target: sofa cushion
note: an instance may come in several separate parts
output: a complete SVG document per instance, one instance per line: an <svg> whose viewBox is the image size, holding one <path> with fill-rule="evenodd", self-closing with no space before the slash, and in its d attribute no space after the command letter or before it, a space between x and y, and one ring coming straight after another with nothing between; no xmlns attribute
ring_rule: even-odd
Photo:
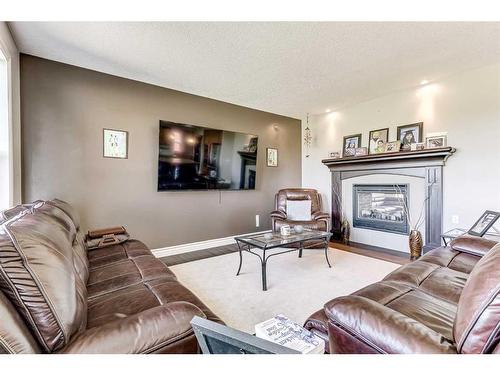
<svg viewBox="0 0 500 375"><path fill-rule="evenodd" d="M145 244L137 240L131 239L123 243L112 245L97 249L88 250L88 257L90 268L93 269L120 261L146 255L151 255L151 251L147 248Z"/></svg>
<svg viewBox="0 0 500 375"><path fill-rule="evenodd" d="M430 294L410 284L400 282L392 280L385 280L380 282L372 284L354 293L354 295L369 299L381 305L386 306L396 312L400 313L425 326L439 333L448 340L453 340L452 329L456 311L456 305L452 301L448 301Z"/></svg>
<svg viewBox="0 0 500 375"><path fill-rule="evenodd" d="M458 237L451 241L450 246L453 250L471 254L478 256L483 256L492 248L496 245L496 242L485 238L471 236L469 235L465 235Z"/></svg>
<svg viewBox="0 0 500 375"><path fill-rule="evenodd" d="M458 308L454 330L454 335L459 352L464 353L488 353L497 345L500 340L500 243L493 247L478 263L470 275L466 283L459 301Z"/></svg>
<svg viewBox="0 0 500 375"><path fill-rule="evenodd" d="M76 234L72 245L74 254L74 266L83 283L87 283L89 272L89 265L85 241L85 237L80 227L80 217L73 207L66 202L58 199L54 199L50 201L46 201L46 204L51 204L65 212L71 219L76 229Z"/></svg>
<svg viewBox="0 0 500 375"><path fill-rule="evenodd" d="M358 295L352 295L334 299L325 305L325 312L329 319L329 328L340 327L344 331L349 333L354 341L359 341L365 347L370 349L362 352L421 354L428 353L456 353L455 345L448 339L425 324L392 308ZM329 329L330 339L330 348L332 352L336 352L334 340L336 339L334 329ZM354 348L360 346L355 344Z"/></svg>
<svg viewBox="0 0 500 375"><path fill-rule="evenodd" d="M11 301L27 322L44 351L52 352L66 345L73 334L85 328L86 322L86 286L76 272L74 264L73 243L76 237L76 229L70 217L56 206L40 202L0 226L0 288Z"/></svg>
<svg viewBox="0 0 500 375"><path fill-rule="evenodd" d="M27 354L40 353L41 349L21 317L14 307L4 294L0 291L0 353Z"/></svg>
<svg viewBox="0 0 500 375"><path fill-rule="evenodd" d="M105 354L122 353L126 354L139 353L161 353L165 351L169 353L197 353L197 343L190 322L194 315L204 317L203 312L191 303L185 302L174 302L159 306L123 318L119 318L100 326L89 329L76 336L69 345L63 349L61 353L78 354Z"/></svg>
<svg viewBox="0 0 500 375"><path fill-rule="evenodd" d="M87 287L89 299L120 289L136 284L159 278L171 277L173 279L177 278L167 267L164 263L152 255L144 255L138 257L130 258L98 267L91 268Z"/></svg>
<svg viewBox="0 0 500 375"><path fill-rule="evenodd" d="M87 328L91 328L103 325L118 319L124 318L158 306L162 306L174 302L183 301L188 302L198 307L205 315L207 319L220 322L220 319L216 316L191 292L176 280L167 276L167 277L136 284L101 295L89 300L88 311L88 323Z"/></svg>

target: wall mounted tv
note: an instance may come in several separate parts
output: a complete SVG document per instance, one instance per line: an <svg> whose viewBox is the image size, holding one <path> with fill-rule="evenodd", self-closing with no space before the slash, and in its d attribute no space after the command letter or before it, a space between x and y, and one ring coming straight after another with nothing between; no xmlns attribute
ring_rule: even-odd
<svg viewBox="0 0 500 375"><path fill-rule="evenodd" d="M257 152L258 137L254 135L165 121L160 121L159 140L158 183L158 191L187 190L226 190L255 189Z"/></svg>

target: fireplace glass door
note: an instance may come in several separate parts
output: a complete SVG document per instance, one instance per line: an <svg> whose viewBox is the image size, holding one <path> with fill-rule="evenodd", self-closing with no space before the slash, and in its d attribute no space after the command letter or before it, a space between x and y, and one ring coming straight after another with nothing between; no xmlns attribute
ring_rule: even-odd
<svg viewBox="0 0 500 375"><path fill-rule="evenodd" d="M387 232L405 235L409 233L409 229L405 206L408 207L408 185L404 184L394 185L382 185L353 185L353 227Z"/></svg>

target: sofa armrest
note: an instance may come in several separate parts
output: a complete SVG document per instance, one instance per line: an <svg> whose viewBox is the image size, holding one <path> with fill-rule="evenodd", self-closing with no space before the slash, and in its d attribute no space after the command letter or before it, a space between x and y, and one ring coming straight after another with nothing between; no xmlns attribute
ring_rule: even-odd
<svg viewBox="0 0 500 375"><path fill-rule="evenodd" d="M493 247L497 244L497 242L480 237L476 237L468 235L464 235L454 239L450 244L452 249L458 251L468 253L482 257L484 255Z"/></svg>
<svg viewBox="0 0 500 375"><path fill-rule="evenodd" d="M88 238L93 239L103 237L103 236L112 234L113 235L123 234L127 233L125 228L122 226L118 227L102 228L101 229L93 230L89 230L87 236Z"/></svg>
<svg viewBox="0 0 500 375"><path fill-rule="evenodd" d="M130 316L110 322L106 324L89 329L77 335L60 353L75 354L112 354L116 353L125 354L150 353L158 350L166 346L193 334L190 322L195 315L205 317L204 313L196 306L187 302L173 302L162 306L158 306Z"/></svg>
<svg viewBox="0 0 500 375"><path fill-rule="evenodd" d="M314 212L312 215L312 220L328 219L330 218L330 214L325 212Z"/></svg>
<svg viewBox="0 0 500 375"><path fill-rule="evenodd" d="M353 340L359 340L379 353L405 353L409 354L416 353L457 353L455 345L441 335L417 321L381 304L364 297L351 295L337 298L329 302L324 306L325 312L329 320L329 325L335 325L353 336ZM334 331L329 326L329 340L332 348L336 339Z"/></svg>
<svg viewBox="0 0 500 375"><path fill-rule="evenodd" d="M287 217L286 213L280 210L275 210L270 213L271 218L273 218L286 219Z"/></svg>

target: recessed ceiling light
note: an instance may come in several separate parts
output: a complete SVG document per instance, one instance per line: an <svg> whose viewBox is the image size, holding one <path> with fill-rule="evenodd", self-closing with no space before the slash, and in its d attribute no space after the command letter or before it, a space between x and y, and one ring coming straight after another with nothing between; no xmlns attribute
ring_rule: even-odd
<svg viewBox="0 0 500 375"><path fill-rule="evenodd" d="M331 112L331 109L326 109L327 114L329 112Z"/></svg>
<svg viewBox="0 0 500 375"><path fill-rule="evenodd" d="M429 83L429 81L427 80L422 80L420 83L421 85L425 85Z"/></svg>

